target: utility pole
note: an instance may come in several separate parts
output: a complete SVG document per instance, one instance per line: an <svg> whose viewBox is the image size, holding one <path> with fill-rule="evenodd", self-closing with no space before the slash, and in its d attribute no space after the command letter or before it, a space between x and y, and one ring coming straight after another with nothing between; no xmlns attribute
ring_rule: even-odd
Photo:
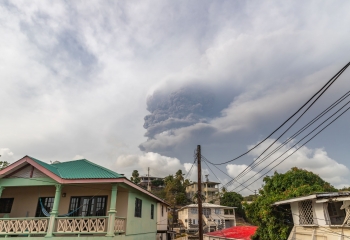
<svg viewBox="0 0 350 240"><path fill-rule="evenodd" d="M150 183L150 179L149 175L150 177L149 173L150 169L148 166L148 183L147 190L150 191L151 191Z"/></svg>
<svg viewBox="0 0 350 240"><path fill-rule="evenodd" d="M199 236L199 240L203 240L203 230L202 211L202 201L201 188L202 190L201 183L201 146L199 145L197 145L197 159L198 177L198 193L197 197L198 205L198 218Z"/></svg>

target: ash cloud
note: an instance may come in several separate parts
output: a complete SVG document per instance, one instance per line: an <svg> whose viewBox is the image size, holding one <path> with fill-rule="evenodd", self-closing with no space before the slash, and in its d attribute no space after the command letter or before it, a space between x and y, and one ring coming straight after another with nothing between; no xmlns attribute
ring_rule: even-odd
<svg viewBox="0 0 350 240"><path fill-rule="evenodd" d="M197 88L193 86L185 86L169 93L167 90L158 90L152 95L147 98L147 109L151 114L145 116L144 128L148 131L144 134L149 139L153 139L158 134L165 132L169 133L173 130L193 125L197 123L206 123L211 119L218 116L221 110L225 108L230 101L223 101L218 99L214 91L204 88Z"/></svg>

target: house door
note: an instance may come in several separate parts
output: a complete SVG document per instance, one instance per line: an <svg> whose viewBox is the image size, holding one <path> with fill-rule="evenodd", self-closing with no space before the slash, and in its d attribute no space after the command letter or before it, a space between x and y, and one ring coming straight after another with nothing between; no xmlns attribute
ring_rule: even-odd
<svg viewBox="0 0 350 240"><path fill-rule="evenodd" d="M106 196L100 197L89 197L83 196L85 197L72 197L71 200L69 212L74 212L69 216L105 216L106 214L106 210L107 198Z"/></svg>

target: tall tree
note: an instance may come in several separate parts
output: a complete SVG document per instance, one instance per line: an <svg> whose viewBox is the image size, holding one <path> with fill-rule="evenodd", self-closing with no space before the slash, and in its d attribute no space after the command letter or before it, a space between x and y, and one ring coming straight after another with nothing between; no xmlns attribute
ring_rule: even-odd
<svg viewBox="0 0 350 240"><path fill-rule="evenodd" d="M0 170L3 169L9 165L10 164L6 161L0 161Z"/></svg>
<svg viewBox="0 0 350 240"><path fill-rule="evenodd" d="M291 230L291 224L290 226L291 216L290 208L282 210L280 207L272 206L274 202L291 198L303 196L318 192L333 192L338 191L327 182L326 182L317 175L308 171L294 167L286 173L282 174L275 172L273 176L268 176L264 178L264 184L263 189L261 189L258 196L253 203L244 205L246 209L246 213L249 220L254 224L258 226L258 230L252 239L269 240L280 240L287 239Z"/></svg>
<svg viewBox="0 0 350 240"><path fill-rule="evenodd" d="M138 170L133 170L131 179L130 180L136 184L140 183L141 179L139 178L139 174Z"/></svg>

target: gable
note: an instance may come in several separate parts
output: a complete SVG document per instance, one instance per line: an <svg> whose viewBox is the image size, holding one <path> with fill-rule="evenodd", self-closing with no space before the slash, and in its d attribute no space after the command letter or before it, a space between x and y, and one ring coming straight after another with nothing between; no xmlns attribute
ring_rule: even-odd
<svg viewBox="0 0 350 240"><path fill-rule="evenodd" d="M48 176L33 166L29 164L28 164L10 173L3 178L43 178L48 177Z"/></svg>

